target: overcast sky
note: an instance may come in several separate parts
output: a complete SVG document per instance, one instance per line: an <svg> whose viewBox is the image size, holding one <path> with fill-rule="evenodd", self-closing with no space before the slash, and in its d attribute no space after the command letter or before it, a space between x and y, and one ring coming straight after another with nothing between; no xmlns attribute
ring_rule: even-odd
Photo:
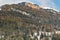
<svg viewBox="0 0 60 40"><path fill-rule="evenodd" d="M55 8L59 10L60 10L60 0L0 0L0 6L6 4L18 3L23 2L31 2L39 5L45 7L50 7Z"/></svg>

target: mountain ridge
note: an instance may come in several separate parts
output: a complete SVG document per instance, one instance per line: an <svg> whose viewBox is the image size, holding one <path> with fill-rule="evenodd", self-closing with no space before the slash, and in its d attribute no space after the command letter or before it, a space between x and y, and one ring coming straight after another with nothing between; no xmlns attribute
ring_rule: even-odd
<svg viewBox="0 0 60 40"><path fill-rule="evenodd" d="M24 39L28 40L28 37L27 36L33 33L41 31L49 33L50 32L55 32L56 30L60 30L60 14L58 14L58 12L51 9L52 10L48 9L44 9L39 6L38 5L29 3L25 4L25 2L22 3L14 4L9 5L9 4L4 5L0 7L1 8L0 13L0 31L4 36L5 38L3 39L10 40L10 39L13 40L16 38L16 40L24 40L22 39L26 40ZM28 6L28 4L29 4L29 5ZM35 8L35 6L36 6L36 7Z"/></svg>

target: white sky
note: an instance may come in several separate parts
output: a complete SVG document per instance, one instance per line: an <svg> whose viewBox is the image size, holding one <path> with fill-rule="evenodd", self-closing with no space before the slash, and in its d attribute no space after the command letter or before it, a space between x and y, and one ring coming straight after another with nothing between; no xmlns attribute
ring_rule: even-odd
<svg viewBox="0 0 60 40"><path fill-rule="evenodd" d="M0 0L0 6L6 4L18 3L23 2L30 2L27 0Z"/></svg>

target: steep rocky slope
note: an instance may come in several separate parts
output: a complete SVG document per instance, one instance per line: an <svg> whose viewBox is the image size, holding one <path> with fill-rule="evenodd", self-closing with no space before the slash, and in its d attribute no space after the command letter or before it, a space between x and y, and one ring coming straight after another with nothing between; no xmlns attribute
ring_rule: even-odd
<svg viewBox="0 0 60 40"><path fill-rule="evenodd" d="M29 32L37 31L41 29L41 26L43 26L47 32L54 31L54 29L57 29L60 30L59 26L60 26L60 14L57 13L58 13L51 9L51 10L48 10L48 9L44 9L35 4L27 3L26 2L23 2L23 3L18 3L18 4L11 4L11 5L7 4L0 7L2 9L0 10L0 30L2 35L4 35L5 37L4 39L6 38L7 40L9 40L9 38L11 38L10 40L14 40L13 38L17 37L17 40L20 39L22 40L22 38L21 37L24 35L25 35L24 33L27 33L28 34ZM14 35L14 34L16 34ZM51 10L52 10L52 11ZM19 35L20 35L20 36ZM18 36L18 37L17 36ZM20 37L20 38L19 38Z"/></svg>

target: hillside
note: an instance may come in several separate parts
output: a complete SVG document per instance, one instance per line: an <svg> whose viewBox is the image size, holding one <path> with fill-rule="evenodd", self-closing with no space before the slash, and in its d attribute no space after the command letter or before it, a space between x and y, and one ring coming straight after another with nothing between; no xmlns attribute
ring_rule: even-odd
<svg viewBox="0 0 60 40"><path fill-rule="evenodd" d="M0 7L1 8L0 13L0 35L4 35L4 36L3 40L15 40L13 39L20 40L24 40L22 39L26 40L24 39L28 40L28 38L24 38L28 36L26 35L30 35L28 34L32 32L33 33L35 31L39 31L41 29L41 25L43 27L45 27L43 28L42 29L43 32L45 28L45 30L46 31L48 32L56 30L60 30L60 14L57 12L51 9L44 9L39 6L35 4L28 3L24 2L21 3L15 4L8 5L10 4L7 4ZM25 35L25 36L24 37L24 35ZM2 39L1 38L1 40L2 40Z"/></svg>

